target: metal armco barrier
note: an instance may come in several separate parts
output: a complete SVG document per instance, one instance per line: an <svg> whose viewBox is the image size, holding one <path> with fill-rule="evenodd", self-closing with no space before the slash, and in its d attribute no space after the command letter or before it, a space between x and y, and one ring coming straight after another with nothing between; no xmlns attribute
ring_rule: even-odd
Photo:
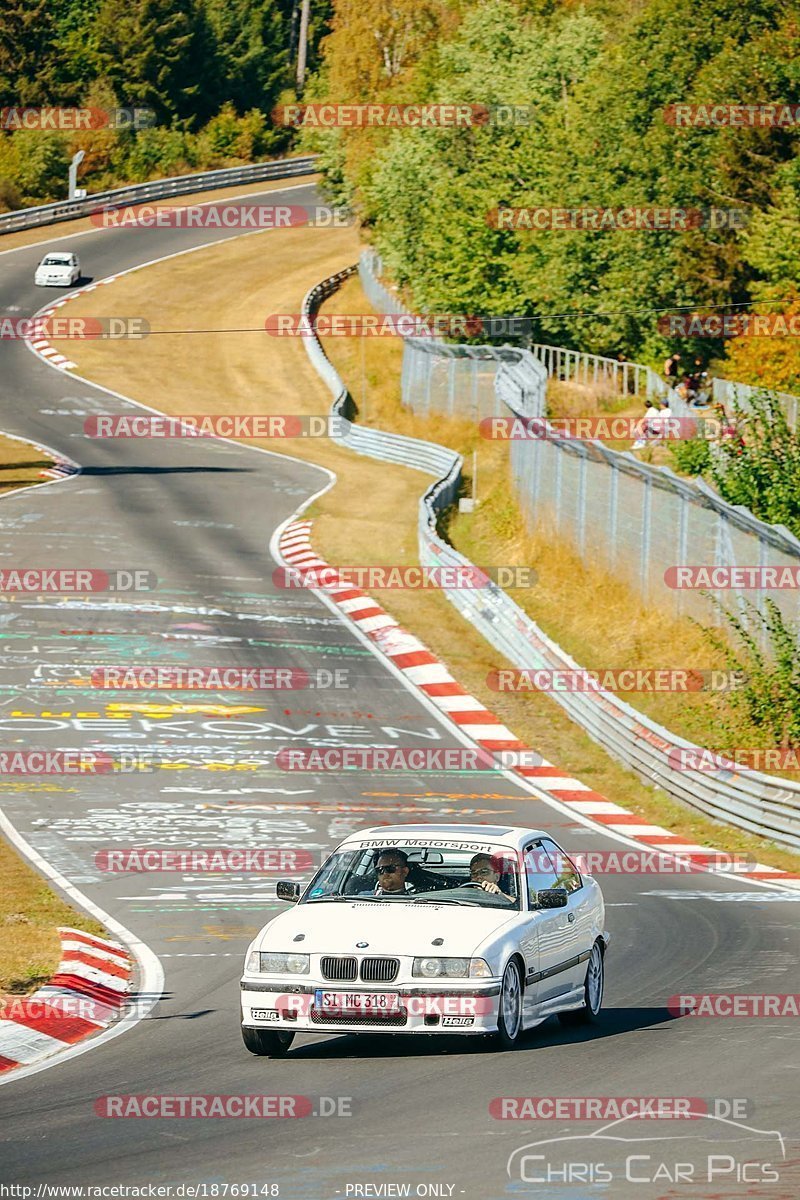
<svg viewBox="0 0 800 1200"><path fill-rule="evenodd" d="M93 194L79 200L59 202L0 214L0 234L46 225L90 215L106 207L123 206L226 187L306 174L313 171L317 155L276 160L251 165L167 178Z"/></svg>
<svg viewBox="0 0 800 1200"><path fill-rule="evenodd" d="M800 848L800 784L757 773L676 769L669 756L680 750L700 752L701 748L669 732L609 692L550 692L571 718L613 757L664 792L713 818L795 849ZM421 565L471 566L470 562L437 535L437 515L454 502L458 491L463 460L454 450L399 435L348 425L336 440L362 454L421 470L438 477L420 499L418 535ZM511 664L522 669L582 670L501 588L493 584L484 589L442 589L451 602ZM309 357L333 395L333 413L340 418L352 415L353 407L347 388L325 354L316 336L304 339ZM354 266L316 285L304 298L303 313L311 317L323 300L357 270Z"/></svg>

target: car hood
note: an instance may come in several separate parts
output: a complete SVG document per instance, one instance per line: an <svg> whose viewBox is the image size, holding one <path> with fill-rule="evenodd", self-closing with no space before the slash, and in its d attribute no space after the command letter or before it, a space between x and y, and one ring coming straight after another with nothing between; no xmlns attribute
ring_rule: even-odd
<svg viewBox="0 0 800 1200"><path fill-rule="evenodd" d="M56 266L42 266L37 269L37 274L57 275L60 274L69 275L73 269L68 265L64 264L60 264Z"/></svg>
<svg viewBox="0 0 800 1200"><path fill-rule="evenodd" d="M355 954L358 942L366 942L370 953L419 956L429 954L459 957L470 957L480 944L517 918L519 914L496 909L447 905L380 902L355 901L301 904L271 922L261 931L252 948L315 954ZM442 943L434 947L433 940L440 938ZM300 934L305 935L301 941L293 940Z"/></svg>

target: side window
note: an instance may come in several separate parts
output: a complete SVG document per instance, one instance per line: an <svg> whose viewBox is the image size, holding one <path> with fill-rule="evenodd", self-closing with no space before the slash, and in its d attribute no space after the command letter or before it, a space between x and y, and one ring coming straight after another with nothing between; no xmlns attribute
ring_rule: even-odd
<svg viewBox="0 0 800 1200"><path fill-rule="evenodd" d="M574 864L564 851L559 848L549 839L544 838L542 843L555 867L557 880L556 887L564 887L569 894L578 890L583 886L580 874Z"/></svg>
<svg viewBox="0 0 800 1200"><path fill-rule="evenodd" d="M533 905L536 901L536 892L556 887L556 874L549 857L540 841L525 849L523 861L527 885L529 905Z"/></svg>

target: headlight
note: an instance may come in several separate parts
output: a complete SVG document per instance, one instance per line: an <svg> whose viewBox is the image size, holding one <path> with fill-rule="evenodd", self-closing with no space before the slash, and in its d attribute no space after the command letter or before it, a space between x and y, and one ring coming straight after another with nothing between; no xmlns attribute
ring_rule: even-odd
<svg viewBox="0 0 800 1200"><path fill-rule="evenodd" d="M412 975L429 979L445 977L450 978L465 978L469 976L471 960L464 958L448 958L418 957L413 959Z"/></svg>
<svg viewBox="0 0 800 1200"><path fill-rule="evenodd" d="M310 959L308 954L263 952L251 951L247 958L246 965L246 971L253 973L276 974L309 974Z"/></svg>

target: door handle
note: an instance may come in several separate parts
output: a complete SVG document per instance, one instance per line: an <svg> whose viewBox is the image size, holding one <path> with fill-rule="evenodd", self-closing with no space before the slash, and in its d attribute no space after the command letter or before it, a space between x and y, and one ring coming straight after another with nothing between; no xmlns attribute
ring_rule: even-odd
<svg viewBox="0 0 800 1200"><path fill-rule="evenodd" d="M575 914L570 912L567 916L568 921L571 923L575 921Z"/></svg>

